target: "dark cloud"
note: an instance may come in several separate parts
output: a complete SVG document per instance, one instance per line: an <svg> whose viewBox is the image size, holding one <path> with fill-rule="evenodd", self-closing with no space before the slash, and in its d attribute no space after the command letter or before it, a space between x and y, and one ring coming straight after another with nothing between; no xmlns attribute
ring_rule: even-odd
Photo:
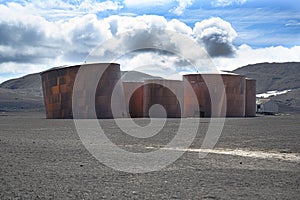
<svg viewBox="0 0 300 200"><path fill-rule="evenodd" d="M220 18L210 18L212 19L204 20L195 24L194 31L195 37L197 38L198 42L202 43L205 47L209 55L213 57L220 57L218 56L228 57L233 56L235 52L235 48L233 44L232 43L235 38L237 35L235 31L232 27L231 24L225 21Z"/></svg>
<svg viewBox="0 0 300 200"><path fill-rule="evenodd" d="M47 59L52 59L58 56L60 51L57 47L60 47L61 42L59 38L55 39L47 36L45 31L42 26L35 25L31 22L25 22L21 19L18 21L6 21L2 20L0 23L0 46L1 44L0 53L0 63L10 62L23 63L44 63Z"/></svg>
<svg viewBox="0 0 300 200"><path fill-rule="evenodd" d="M201 38L202 43L203 42L208 53L211 57L217 57L221 56L228 57L233 56L235 52L235 47L230 43L226 41L223 41L223 36L218 34L219 33L215 33L208 36Z"/></svg>
<svg viewBox="0 0 300 200"><path fill-rule="evenodd" d="M31 55L24 54L20 52L21 53L16 53L15 55L9 56L1 54L0 57L0 64L3 63L9 62L20 63L28 63L35 64L46 63L53 58L53 55L49 56L40 54L38 57L36 54L31 54Z"/></svg>
<svg viewBox="0 0 300 200"><path fill-rule="evenodd" d="M99 21L95 15L88 15L78 19L74 19L61 23L57 23L46 21L45 19L38 17L32 17L25 20L21 18L17 18L13 20L10 19L0 18L0 63L10 62L21 63L33 63L48 64L50 60L54 60L60 57L60 59L67 59L61 61L71 62L73 63L78 61L82 62L89 52L98 45L106 38L110 35L109 26Z"/></svg>
<svg viewBox="0 0 300 200"><path fill-rule="evenodd" d="M17 23L14 23L2 21L1 23L0 21L0 44L3 45L7 45L16 47L19 46L29 45L33 46L38 45L42 42L43 44L46 40L46 38L41 29L40 31L40 27L35 27L28 24L25 24L21 22Z"/></svg>

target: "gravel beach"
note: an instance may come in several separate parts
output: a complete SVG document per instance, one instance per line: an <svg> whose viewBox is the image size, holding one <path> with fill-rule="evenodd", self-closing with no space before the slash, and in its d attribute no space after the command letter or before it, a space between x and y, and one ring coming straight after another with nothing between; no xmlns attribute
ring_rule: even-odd
<svg viewBox="0 0 300 200"><path fill-rule="evenodd" d="M299 199L300 193L300 115L262 116L251 118L227 118L220 138L214 149L204 158L199 158L200 148L209 123L209 119L201 119L199 130L192 144L178 160L159 171L144 173L130 173L114 170L103 164L92 156L82 143L76 131L73 120L45 119L44 113L11 113L0 113L0 199ZM132 151L143 152L162 147L174 138L180 119L169 119L161 133L147 139L136 139L121 132L112 120L99 120L108 138L120 147ZM150 120L144 119L137 119L136 124L146 125ZM175 149L165 149L169 151L175 151Z"/></svg>

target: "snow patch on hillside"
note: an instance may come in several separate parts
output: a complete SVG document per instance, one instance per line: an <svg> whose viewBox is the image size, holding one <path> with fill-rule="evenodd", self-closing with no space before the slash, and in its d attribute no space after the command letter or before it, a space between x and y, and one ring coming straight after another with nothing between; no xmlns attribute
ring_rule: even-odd
<svg viewBox="0 0 300 200"><path fill-rule="evenodd" d="M279 95L284 94L291 91L291 89L288 90L278 91L277 90L273 91L268 91L265 93L257 94L256 97L261 98L267 98L272 96L276 96Z"/></svg>

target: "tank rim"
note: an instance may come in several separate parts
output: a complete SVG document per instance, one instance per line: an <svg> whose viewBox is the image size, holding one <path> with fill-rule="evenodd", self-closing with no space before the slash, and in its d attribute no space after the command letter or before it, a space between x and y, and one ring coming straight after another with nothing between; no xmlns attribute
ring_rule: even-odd
<svg viewBox="0 0 300 200"><path fill-rule="evenodd" d="M183 77L194 76L200 75L200 76L202 75L209 76L216 75L227 76L231 76L235 77L233 76L239 77L237 76L242 77L247 77L244 75L232 73L197 73L195 74L187 74L183 75Z"/></svg>
<svg viewBox="0 0 300 200"><path fill-rule="evenodd" d="M40 72L40 75L42 75L49 72L57 70L60 70L68 68L74 68L79 67L85 65L85 66L99 64L115 65L121 66L120 65L119 63L107 63L103 62L105 63L87 63L72 65L66 65L55 67L53 67L44 71Z"/></svg>

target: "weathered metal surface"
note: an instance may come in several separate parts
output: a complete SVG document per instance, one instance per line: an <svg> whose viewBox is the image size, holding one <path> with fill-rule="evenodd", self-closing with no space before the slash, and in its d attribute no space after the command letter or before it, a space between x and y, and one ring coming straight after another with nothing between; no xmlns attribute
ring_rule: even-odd
<svg viewBox="0 0 300 200"><path fill-rule="evenodd" d="M56 68L46 71L41 74L42 79L43 89L44 100L46 111L46 118L72 118L72 94L74 81L78 70L79 70L80 65L64 68Z"/></svg>
<svg viewBox="0 0 300 200"><path fill-rule="evenodd" d="M129 116L133 118L139 118L144 117L143 113L144 103L144 90L143 83L141 82L123 82L123 87L125 99L125 104L128 115Z"/></svg>
<svg viewBox="0 0 300 200"><path fill-rule="evenodd" d="M42 78L44 101L46 109L46 118L73 118L72 109L73 87L77 73L80 67L88 67L91 73L95 72L101 68L107 67L103 73L97 85L96 94L91 94L95 96L95 105L88 105L88 99L92 97L87 87L88 77L81 82L78 82L77 88L80 95L79 104L77 109L81 109L82 118L94 118L90 113L93 113L92 110L96 111L97 118L112 118L113 116L111 108L111 96L116 84L121 77L119 64L109 63L99 63L97 64L91 64L79 65L61 68L56 68L46 71L41 74ZM123 98L123 94L118 95L122 95L121 102Z"/></svg>
<svg viewBox="0 0 300 200"><path fill-rule="evenodd" d="M79 79L76 85L76 94L80 94L76 100L77 104L76 108L80 110L82 118L94 118L93 113L96 113L96 118L137 117L149 117L149 110L153 105L158 104L164 108L168 117L172 118L185 117L234 117L255 116L255 80L249 79L246 80L244 76L232 74L194 74L184 75L183 81L165 80L147 80L143 83L139 82L126 82L122 83L119 81L121 76L119 64L109 63L100 63L83 65L89 73L99 73L99 69L103 71L101 78L97 84L95 95L91 97L92 88L94 83L89 83L89 77ZM72 106L73 90L75 78L81 65L68 67L51 69L42 73L43 92L47 118L73 118ZM95 105L88 105L92 98L94 98ZM224 88L220 87L220 81L224 82ZM117 110L117 114L113 112L113 107ZM223 111L227 107L226 113ZM156 117L161 117L159 113Z"/></svg>
<svg viewBox="0 0 300 200"><path fill-rule="evenodd" d="M227 107L226 116L229 117L244 117L245 115L245 102L246 102L245 98L246 92L246 84L245 77L240 75L237 75L221 74L225 86L227 103Z"/></svg>
<svg viewBox="0 0 300 200"><path fill-rule="evenodd" d="M157 104L161 105L165 109L167 117L170 118L177 118L182 117L183 109L183 83L182 81L170 80L147 80L145 81L144 90L144 115L145 117L149 117L149 110L153 105ZM151 117L164 117L160 114L162 113L155 114Z"/></svg>
<svg viewBox="0 0 300 200"><path fill-rule="evenodd" d="M184 75L184 116L187 117L206 117L210 116L210 98L208 89L203 78L200 74L192 74L188 75ZM196 97L197 99L194 98Z"/></svg>
<svg viewBox="0 0 300 200"><path fill-rule="evenodd" d="M187 75L184 75L184 117L200 117L241 117L245 116L245 76L226 74L191 74ZM224 109L224 104L225 98L224 91L222 87L220 87L220 81L217 80L221 80L224 82L224 86L226 97L226 115ZM193 94L197 97L198 102L193 98ZM212 104L212 99L214 101ZM214 108L211 106L214 105Z"/></svg>
<svg viewBox="0 0 300 200"><path fill-rule="evenodd" d="M247 117L252 117L256 116L256 80L252 79L246 78L246 98L245 115Z"/></svg>

